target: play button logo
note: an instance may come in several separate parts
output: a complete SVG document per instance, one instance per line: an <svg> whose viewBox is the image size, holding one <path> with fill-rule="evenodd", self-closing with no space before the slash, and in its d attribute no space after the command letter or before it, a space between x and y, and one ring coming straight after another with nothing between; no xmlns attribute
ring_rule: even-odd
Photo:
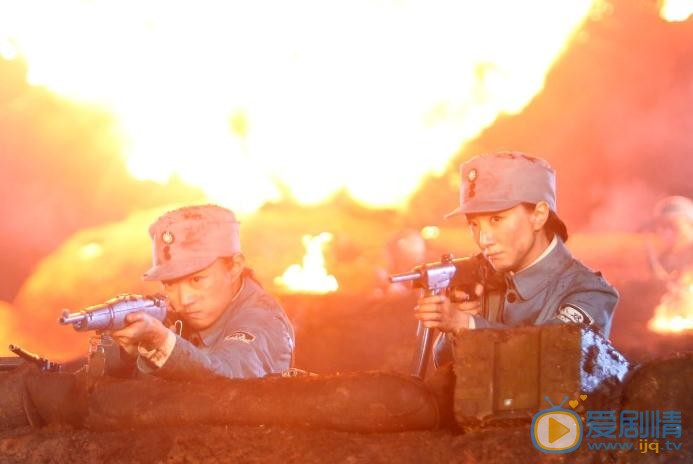
<svg viewBox="0 0 693 464"><path fill-rule="evenodd" d="M561 453L572 451L581 440L581 423L578 417L576 420L572 411L562 411L550 410L543 413L533 424L533 435L535 446L546 452Z"/></svg>
<svg viewBox="0 0 693 464"><path fill-rule="evenodd" d="M573 411L556 406L540 411L534 416L531 428L532 440L535 447L541 451L548 453L567 453L573 451L580 445L582 438L582 423L580 417Z"/></svg>
<svg viewBox="0 0 693 464"><path fill-rule="evenodd" d="M554 443L561 438L570 433L571 429L562 424L561 422L553 417L549 416L548 419L548 433L549 443Z"/></svg>

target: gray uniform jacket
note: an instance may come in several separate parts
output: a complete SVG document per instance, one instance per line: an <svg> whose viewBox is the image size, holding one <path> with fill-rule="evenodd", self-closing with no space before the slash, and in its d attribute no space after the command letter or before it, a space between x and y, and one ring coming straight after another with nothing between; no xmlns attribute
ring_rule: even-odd
<svg viewBox="0 0 693 464"><path fill-rule="evenodd" d="M144 361L149 369L143 369L143 359L138 360L139 369L163 378L192 380L205 379L216 377L239 378L255 378L288 370L291 366L295 339L292 325L284 311L276 300L251 278L244 277L243 286L239 294L213 325L190 336L190 340L177 336L173 351L162 367L157 370L150 362Z"/></svg>
<svg viewBox="0 0 693 464"><path fill-rule="evenodd" d="M610 332L612 317L619 298L618 292L601 275L588 268L574 258L561 240L556 237L557 243L550 253L528 268L516 273L505 275L508 286L503 307L498 321L490 321L479 315L473 315L475 328L501 328L560 323L576 323L594 327L607 338ZM436 366L452 360L451 348L447 337L440 337L436 344L435 355Z"/></svg>

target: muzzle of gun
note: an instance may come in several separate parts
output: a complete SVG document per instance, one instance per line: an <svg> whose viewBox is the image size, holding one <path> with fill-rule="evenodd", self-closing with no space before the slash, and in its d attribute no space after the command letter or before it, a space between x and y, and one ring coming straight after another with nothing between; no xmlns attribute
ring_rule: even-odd
<svg viewBox="0 0 693 464"><path fill-rule="evenodd" d="M4 363L0 362L0 365L4 365L5 369L0 368L0 370L10 370L6 367L14 368L12 367L18 367L23 362L36 365L40 370L50 372L59 372L63 369L59 363L53 362L34 353L28 351L14 344L9 344L9 350L11 351L17 356L15 365L11 367L10 363ZM7 360L11 358L1 358Z"/></svg>

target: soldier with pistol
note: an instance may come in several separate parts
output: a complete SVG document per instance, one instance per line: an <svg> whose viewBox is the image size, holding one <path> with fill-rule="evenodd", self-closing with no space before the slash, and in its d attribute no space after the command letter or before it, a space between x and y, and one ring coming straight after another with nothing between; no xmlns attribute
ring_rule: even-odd
<svg viewBox="0 0 693 464"><path fill-rule="evenodd" d="M128 314L125 319L126 326L113 332L111 336L125 351L135 358L138 371L170 379L202 379L214 377L253 378L286 371L291 367L294 344L294 330L284 311L274 298L263 289L246 267L240 245L239 225L233 212L214 204L181 208L164 214L149 229L153 245L153 266L144 275L145 280L160 280L178 331L174 332L158 319L145 311Z"/></svg>
<svg viewBox="0 0 693 464"><path fill-rule="evenodd" d="M560 323L576 323L594 327L608 338L614 309L618 300L618 293L600 274L589 269L573 257L565 245L568 236L566 227L557 214L555 187L555 171L546 161L517 152L499 152L475 157L461 165L460 207L447 216L465 215L471 234L486 260L505 280L505 289L496 297L480 284L460 297L464 301L452 302L447 295L433 295L420 298L415 314L425 327L438 329L445 334L456 334L466 330L482 328L497 328ZM435 358L437 366L452 359L447 337L441 337L436 345Z"/></svg>

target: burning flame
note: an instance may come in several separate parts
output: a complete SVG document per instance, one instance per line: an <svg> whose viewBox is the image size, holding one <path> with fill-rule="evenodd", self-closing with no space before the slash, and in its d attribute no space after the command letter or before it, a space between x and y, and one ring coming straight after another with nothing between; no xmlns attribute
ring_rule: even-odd
<svg viewBox="0 0 693 464"><path fill-rule="evenodd" d="M306 0L249 2L94 0L12 0L3 3L0 19L0 57L26 60L29 83L46 87L67 98L102 106L115 115L130 170L136 177L163 181L173 175L205 189L211 200L247 213L286 194L303 204L320 203L342 189L366 206L401 207L427 174L441 172L460 145L491 124L499 114L519 112L541 89L548 69L589 13L593 0L558 2L553 0L472 2L411 0L407 1L357 0L337 3Z"/></svg>
<svg viewBox="0 0 693 464"><path fill-rule="evenodd" d="M660 16L664 19L671 22L687 20L693 13L693 2L690 0L663 0L660 9Z"/></svg>
<svg viewBox="0 0 693 464"><path fill-rule="evenodd" d="M327 231L315 236L304 235L302 241L306 251L302 261L302 265L294 264L288 267L283 275L274 279L275 284L285 288L292 292L322 294L336 291L339 287L335 277L328 274L325 268L325 260L323 254L323 247L333 239L333 235Z"/></svg>
<svg viewBox="0 0 693 464"><path fill-rule="evenodd" d="M437 239L440 235L440 228L436 226L426 226L421 229L421 236L426 240L430 240Z"/></svg>
<svg viewBox="0 0 693 464"><path fill-rule="evenodd" d="M682 275L677 282L669 286L669 290L662 298L660 304L656 307L654 317L648 322L648 328L653 331L661 333L677 333L689 330L693 330L693 272L687 272Z"/></svg>
<svg viewBox="0 0 693 464"><path fill-rule="evenodd" d="M103 252L103 248L100 244L96 243L89 243L82 246L79 251L79 256L85 261L89 260L93 260L102 256Z"/></svg>

